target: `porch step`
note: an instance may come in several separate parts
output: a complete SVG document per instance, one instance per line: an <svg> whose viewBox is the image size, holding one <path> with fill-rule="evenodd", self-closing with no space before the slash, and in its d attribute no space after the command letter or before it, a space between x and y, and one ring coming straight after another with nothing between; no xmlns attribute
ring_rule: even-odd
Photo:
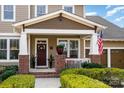
<svg viewBox="0 0 124 93"><path fill-rule="evenodd" d="M59 77L59 74L56 72L31 72L30 74L36 75L34 76L37 78L52 78Z"/></svg>

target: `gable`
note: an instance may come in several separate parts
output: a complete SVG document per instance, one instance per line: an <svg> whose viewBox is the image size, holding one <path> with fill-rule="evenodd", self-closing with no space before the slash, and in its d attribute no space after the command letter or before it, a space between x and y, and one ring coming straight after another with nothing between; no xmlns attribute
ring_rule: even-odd
<svg viewBox="0 0 124 93"><path fill-rule="evenodd" d="M26 28L40 29L84 29L89 30L94 28L92 28L87 26L79 23L63 17L61 17L61 22L59 17L55 17L57 18L50 19L46 21L41 22L27 26Z"/></svg>

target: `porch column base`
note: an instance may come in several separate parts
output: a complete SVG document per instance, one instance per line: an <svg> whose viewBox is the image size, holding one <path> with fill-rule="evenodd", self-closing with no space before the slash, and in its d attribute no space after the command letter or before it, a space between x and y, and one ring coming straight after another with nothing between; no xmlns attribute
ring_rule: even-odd
<svg viewBox="0 0 124 93"><path fill-rule="evenodd" d="M30 73L29 72L29 55L19 55L19 73L24 74Z"/></svg>
<svg viewBox="0 0 124 93"><path fill-rule="evenodd" d="M65 57L66 59L65 55L56 55L55 64L55 66L56 72L60 73L65 67Z"/></svg>
<svg viewBox="0 0 124 93"><path fill-rule="evenodd" d="M100 63L101 59L100 61L100 56L98 55L90 55L91 61L93 63L95 63L100 64L101 62Z"/></svg>

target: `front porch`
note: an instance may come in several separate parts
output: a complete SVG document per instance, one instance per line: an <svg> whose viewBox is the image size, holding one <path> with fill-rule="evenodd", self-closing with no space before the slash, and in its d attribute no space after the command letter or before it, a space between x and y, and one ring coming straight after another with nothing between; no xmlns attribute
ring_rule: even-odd
<svg viewBox="0 0 124 93"><path fill-rule="evenodd" d="M94 22L90 21L85 18L72 14L62 10L49 14L34 18L24 21L16 23L13 26L15 27L15 31L21 34L20 39L20 43L19 62L19 69L20 73L29 73L31 66L30 64L31 60L30 60L33 55L34 58L34 71L36 71L35 69L49 69L49 64L48 60L50 57L51 54L53 56L55 60L53 65L52 68L55 68L56 72L60 71L65 65L66 58L69 58L70 61L70 58L72 63L79 62L85 59L85 38L88 37L91 39L90 47L90 51L91 61L94 62L98 63L99 62L97 55L98 56L97 34L97 32L102 31L100 30L105 28L105 27L101 25ZM58 45L60 44L64 45L64 52L61 56L57 54L56 50L56 46ZM73 61L72 59L73 57Z"/></svg>
<svg viewBox="0 0 124 93"><path fill-rule="evenodd" d="M49 31L46 30L48 29L38 29L38 32L37 29L25 29L25 32L22 32L21 38L20 41L20 52L19 61L21 61L21 55L23 59L24 57L23 55L26 54L25 56L27 55L27 65L19 64L23 66L27 66L24 68L25 67L21 68L23 69L22 71L26 68L27 72L23 72L21 73L34 72L56 72L56 63L57 55L56 46L60 44L64 45L64 54L62 55L65 55L64 59L61 59L65 62L70 62L71 60L71 65L73 65L73 66L80 63L81 62L85 62L90 60L90 58L85 58L85 42L85 37L89 36L90 38L91 36L91 50L90 54L96 54L99 52L95 49L97 48L96 46L97 34L93 33L95 32L91 30L56 30L52 29ZM48 60L52 54L53 57L54 59L52 66L52 68L49 67L49 62ZM65 33L60 35L59 33L51 33L55 31L58 32L66 32L66 35ZM32 57L34 57L34 65L32 68ZM75 34L71 33L73 32L76 31L76 33ZM60 59L59 59L60 61L62 60ZM67 33L68 31L68 35ZM25 61L24 59L23 61ZM27 67L28 65L28 69ZM24 44L26 45L23 45Z"/></svg>

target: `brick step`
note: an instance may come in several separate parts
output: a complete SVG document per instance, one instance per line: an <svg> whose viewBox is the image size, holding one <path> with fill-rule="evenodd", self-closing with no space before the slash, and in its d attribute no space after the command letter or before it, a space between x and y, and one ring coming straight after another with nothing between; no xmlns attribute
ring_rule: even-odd
<svg viewBox="0 0 124 93"><path fill-rule="evenodd" d="M31 72L30 74L36 75L34 76L37 78L46 78L59 77L59 74L56 72Z"/></svg>

